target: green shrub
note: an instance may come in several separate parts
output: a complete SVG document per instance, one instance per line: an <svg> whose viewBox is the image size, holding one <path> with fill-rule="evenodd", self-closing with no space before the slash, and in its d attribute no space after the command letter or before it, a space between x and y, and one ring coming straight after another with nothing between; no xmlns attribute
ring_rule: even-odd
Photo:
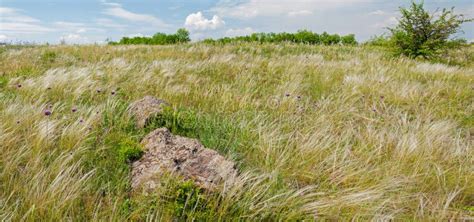
<svg viewBox="0 0 474 222"><path fill-rule="evenodd" d="M206 210L205 196L203 195L203 191L198 187L191 181L185 181L177 184L177 185L173 191L175 192L171 197L172 208L176 216L183 219L193 215L193 217L199 216L199 212L203 213L210 210ZM204 214L200 216L205 216Z"/></svg>
<svg viewBox="0 0 474 222"><path fill-rule="evenodd" d="M151 37L135 37L131 38L127 37L123 37L119 42L109 42L110 45L130 45L130 44L134 45L138 44L153 45L164 45L182 43L186 43L190 41L189 33L186 29L182 28L180 30L179 28L175 34L156 33Z"/></svg>
<svg viewBox="0 0 474 222"><path fill-rule="evenodd" d="M348 34L350 35L342 36L341 39L341 43L344 45L356 45L357 43L356 38L355 40L355 35L353 34Z"/></svg>
<svg viewBox="0 0 474 222"><path fill-rule="evenodd" d="M57 54L55 52L51 51L47 51L41 55L41 60L46 63L53 63L55 60L57 56Z"/></svg>
<svg viewBox="0 0 474 222"><path fill-rule="evenodd" d="M439 13L430 13L424 9L423 2L419 3L412 2L411 7L409 8L400 8L401 17L399 20L399 24L394 28L389 28L391 35L391 41L396 53L404 55L412 58L421 57L428 59L437 57L447 49L456 45L454 41L448 44L450 40L450 36L456 33L460 30L460 26L464 23L473 20L465 19L463 15L454 13L454 8L450 9L444 9Z"/></svg>
<svg viewBox="0 0 474 222"><path fill-rule="evenodd" d="M326 32L322 33L321 35L308 30L300 30L295 33L254 33L248 36L226 37L215 40L213 39L206 39L201 42L211 44L218 43L225 44L239 42L248 42L271 43L279 43L286 42L301 43L315 45L319 44L330 45L342 44L347 45L353 45L357 44L354 34L350 34L345 36L341 36L337 34L329 34Z"/></svg>
<svg viewBox="0 0 474 222"><path fill-rule="evenodd" d="M380 36L374 35L376 36L371 37L368 41L363 44L365 45L374 46L389 47L390 45L390 38L384 35L378 35Z"/></svg>
<svg viewBox="0 0 474 222"><path fill-rule="evenodd" d="M143 152L139 144L133 140L129 138L124 138L119 144L119 148L118 152L119 156L120 159L127 162L131 162L139 159L141 156Z"/></svg>

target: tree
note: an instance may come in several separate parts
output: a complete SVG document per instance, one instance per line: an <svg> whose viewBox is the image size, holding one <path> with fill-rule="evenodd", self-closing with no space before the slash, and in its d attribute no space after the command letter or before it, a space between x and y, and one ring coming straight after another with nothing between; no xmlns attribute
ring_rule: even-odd
<svg viewBox="0 0 474 222"><path fill-rule="evenodd" d="M355 40L355 35L353 34L348 34L350 35L342 36L341 39L342 44L347 45L356 45L357 43L356 38Z"/></svg>
<svg viewBox="0 0 474 222"><path fill-rule="evenodd" d="M434 58L438 56L449 47L453 45L448 43L450 36L458 32L462 24L473 20L464 19L464 15L454 13L454 8L448 9L443 9L442 11L431 14L423 8L423 2L419 3L412 2L411 7L409 8L400 8L401 17L399 20L399 24L394 28L389 28L391 35L391 42L397 54L402 54L412 58L415 58L421 56L424 58Z"/></svg>
<svg viewBox="0 0 474 222"><path fill-rule="evenodd" d="M177 39L178 42L181 43L185 43L190 41L189 33L190 32L183 28L179 28L181 29L178 29L176 33Z"/></svg>

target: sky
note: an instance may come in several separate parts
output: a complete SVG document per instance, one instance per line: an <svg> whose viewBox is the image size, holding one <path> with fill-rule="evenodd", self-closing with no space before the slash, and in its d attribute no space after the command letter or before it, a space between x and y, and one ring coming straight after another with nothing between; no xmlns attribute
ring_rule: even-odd
<svg viewBox="0 0 474 222"><path fill-rule="evenodd" d="M0 0L0 42L16 42L20 41L55 44L61 42L72 44L104 43L107 39L115 41L124 36L150 36L157 32L172 33L183 27L189 30L193 41L208 38L245 35L255 32L295 32L300 29L307 29L319 33L325 32L343 34L355 34L358 41L364 41L375 35L379 35L387 32L387 27L393 27L397 21L399 6L405 7L410 4L410 0L201 0L197 1L183 0L83 0L79 1L65 0ZM455 7L455 12L464 14L469 18L474 18L474 0L425 0L426 9L432 10ZM474 22L463 25L463 32L457 36L474 42Z"/></svg>

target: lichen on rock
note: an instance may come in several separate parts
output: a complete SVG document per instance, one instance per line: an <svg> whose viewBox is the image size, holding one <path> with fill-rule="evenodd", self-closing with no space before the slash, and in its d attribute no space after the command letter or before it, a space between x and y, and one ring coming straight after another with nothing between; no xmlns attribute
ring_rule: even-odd
<svg viewBox="0 0 474 222"><path fill-rule="evenodd" d="M163 111L164 106L168 105L169 104L165 101L151 96L145 96L145 97L132 103L128 108L129 111L131 115L135 118L136 122L136 126L140 128L144 128L148 120L154 116L161 114Z"/></svg>
<svg viewBox="0 0 474 222"><path fill-rule="evenodd" d="M231 161L227 160L216 151L206 148L197 140L180 136L174 135L166 128L159 128L148 134L141 142L144 148L144 155L137 161L132 164L132 188L137 188L143 186L146 188L153 188L158 185L160 176L165 172L179 175L186 179L191 180L198 186L207 190L214 190L219 184L224 183L231 185L237 174L235 164Z"/></svg>

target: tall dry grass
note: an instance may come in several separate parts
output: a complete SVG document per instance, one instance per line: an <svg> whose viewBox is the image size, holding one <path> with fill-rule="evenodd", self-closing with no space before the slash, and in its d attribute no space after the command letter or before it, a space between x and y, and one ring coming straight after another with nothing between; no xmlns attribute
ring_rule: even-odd
<svg viewBox="0 0 474 222"><path fill-rule="evenodd" d="M192 44L173 46L53 46L3 50L0 55L0 142L0 217L5 220L170 220L174 218L185 220L199 219L236 220L357 219L370 220L426 220L473 219L474 198L473 103L474 66L471 47L469 54L451 58L461 65L434 64L402 58L390 58L377 48L361 47L247 44L219 46ZM186 208L176 213L173 196L177 188L176 178L170 177L151 195L131 195L129 187L128 164L117 159L117 143L124 138L140 139L147 131L135 129L124 109L128 103L145 95L152 95L169 101L175 108L168 118L177 118L176 132L197 137L206 145L237 161L241 175L234 187L223 186L220 192L205 195L204 207ZM45 116L44 110L50 110L53 115Z"/></svg>

